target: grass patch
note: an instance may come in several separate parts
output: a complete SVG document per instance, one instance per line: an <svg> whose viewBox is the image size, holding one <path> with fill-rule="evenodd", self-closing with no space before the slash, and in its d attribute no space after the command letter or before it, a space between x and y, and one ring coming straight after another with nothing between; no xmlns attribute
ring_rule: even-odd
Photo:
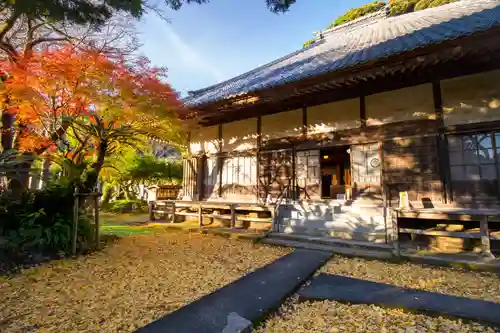
<svg viewBox="0 0 500 333"><path fill-rule="evenodd" d="M149 219L148 214L117 214L105 212L100 212L100 218L101 224L123 225L131 223L146 223Z"/></svg>
<svg viewBox="0 0 500 333"><path fill-rule="evenodd" d="M138 235L150 235L165 232L165 228L160 226L141 226L119 225L103 225L101 228L101 233L105 235L125 236Z"/></svg>

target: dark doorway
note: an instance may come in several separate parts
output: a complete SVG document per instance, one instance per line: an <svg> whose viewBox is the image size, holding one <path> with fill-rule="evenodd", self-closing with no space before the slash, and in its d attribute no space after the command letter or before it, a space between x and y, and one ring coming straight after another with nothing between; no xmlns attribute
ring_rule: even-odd
<svg viewBox="0 0 500 333"><path fill-rule="evenodd" d="M331 199L335 199L343 197L345 198L346 192L350 190L351 182L350 153L349 146L342 146L333 148L321 150L320 162L321 170L321 194L322 198Z"/></svg>

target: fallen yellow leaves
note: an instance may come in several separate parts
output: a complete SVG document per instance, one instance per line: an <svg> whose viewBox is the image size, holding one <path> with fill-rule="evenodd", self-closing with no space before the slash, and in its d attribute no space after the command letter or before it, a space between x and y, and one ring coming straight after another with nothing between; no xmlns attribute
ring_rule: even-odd
<svg viewBox="0 0 500 333"><path fill-rule="evenodd" d="M256 269L269 263L290 251L286 249L260 245L208 235L176 233L132 236L126 237L100 252L78 258L57 261L24 271L11 279L0 280L0 332L130 332L186 304L227 284Z"/></svg>
<svg viewBox="0 0 500 333"><path fill-rule="evenodd" d="M469 332L486 333L499 331L495 328L481 323L468 321L452 318L407 312L402 309L387 309L374 305L360 305L348 304L332 301L298 303L296 297L292 297L286 304L281 307L279 314L268 319L257 331L258 333L347 332L392 332L396 333L405 332L448 332L452 333ZM320 271L325 273L342 275L372 281L392 284L400 286L460 296L500 302L500 277L492 273L470 271L432 266L425 266L407 263L394 263L372 260L334 256Z"/></svg>
<svg viewBox="0 0 500 333"><path fill-rule="evenodd" d="M451 319L439 316L433 317L422 314L404 312L398 309L387 309L372 305L365 305L345 304L333 301L324 301L322 302L314 302L294 303L282 308L280 316L276 316L269 319L264 326L258 329L256 333L290 333L329 332L369 333L389 332L400 333L405 332L432 333L438 332L445 333L491 333L496 332L495 328L483 325L479 323L463 321L459 319Z"/></svg>
<svg viewBox="0 0 500 333"><path fill-rule="evenodd" d="M325 273L341 275L378 282L387 283L410 288L420 289L428 291L479 299L500 302L500 277L494 273L471 271L460 269L432 266L426 266L409 263L394 263L356 258L348 258L337 256L329 261L322 270Z"/></svg>

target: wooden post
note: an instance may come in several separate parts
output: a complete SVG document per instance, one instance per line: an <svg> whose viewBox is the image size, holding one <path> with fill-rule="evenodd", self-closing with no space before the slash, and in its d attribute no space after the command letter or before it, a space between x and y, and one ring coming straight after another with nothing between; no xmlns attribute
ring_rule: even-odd
<svg viewBox="0 0 500 333"><path fill-rule="evenodd" d="M155 221L155 217L154 213L155 203L152 201L151 200L148 204L149 221Z"/></svg>
<svg viewBox="0 0 500 333"><path fill-rule="evenodd" d="M200 201L199 205L198 214L199 222L199 226L200 228L203 227L203 223L202 208L202 204Z"/></svg>
<svg viewBox="0 0 500 333"><path fill-rule="evenodd" d="M96 250L99 249L100 243L100 230L99 211L99 193L95 193L94 198L94 214L95 234L95 246Z"/></svg>
<svg viewBox="0 0 500 333"><path fill-rule="evenodd" d="M382 186L382 192L384 215L384 221L386 230L385 239L386 244L388 244L392 235L391 232L391 228L388 226L392 226L392 222L390 217L389 210L388 202L386 194L385 186L383 184Z"/></svg>
<svg viewBox="0 0 500 333"><path fill-rule="evenodd" d="M233 204L230 205L231 213L231 222L230 226L231 228L235 228L236 222L236 218L235 205Z"/></svg>
<svg viewBox="0 0 500 333"><path fill-rule="evenodd" d="M176 205L175 201L173 201L172 206L172 223L175 223L176 217Z"/></svg>
<svg viewBox="0 0 500 333"><path fill-rule="evenodd" d="M389 208L390 210L390 214L392 222L392 237L393 251L393 255L398 258L400 257L400 250L399 235L398 214L396 210Z"/></svg>
<svg viewBox="0 0 500 333"><path fill-rule="evenodd" d="M77 237L78 221L79 215L78 217L79 211L79 195L78 188L75 188L74 195L74 201L73 218L73 222L72 249L72 254L76 256L77 242Z"/></svg>
<svg viewBox="0 0 500 333"><path fill-rule="evenodd" d="M489 258L494 258L493 254L491 252L490 242L490 238L488 224L488 216L484 216L480 223L481 241L482 256Z"/></svg>
<svg viewBox="0 0 500 333"><path fill-rule="evenodd" d="M275 212L276 212L274 207L272 207L271 210L272 225L271 228L272 232L279 232L279 227L277 225L277 221Z"/></svg>

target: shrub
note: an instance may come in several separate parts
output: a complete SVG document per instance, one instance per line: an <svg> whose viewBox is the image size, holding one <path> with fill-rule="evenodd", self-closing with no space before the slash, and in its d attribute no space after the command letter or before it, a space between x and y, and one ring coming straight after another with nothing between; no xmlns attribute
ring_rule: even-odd
<svg viewBox="0 0 500 333"><path fill-rule="evenodd" d="M8 251L49 253L68 252L72 238L73 212L73 187L68 184L51 184L45 189L27 192L15 199L6 194L0 195L0 236L5 240L2 245L3 249ZM79 250L85 250L92 239L92 227L88 218L83 213L78 224L77 237Z"/></svg>
<svg viewBox="0 0 500 333"><path fill-rule="evenodd" d="M117 200L102 206L102 210L113 213L143 213L148 211L148 206L146 201L140 200Z"/></svg>

